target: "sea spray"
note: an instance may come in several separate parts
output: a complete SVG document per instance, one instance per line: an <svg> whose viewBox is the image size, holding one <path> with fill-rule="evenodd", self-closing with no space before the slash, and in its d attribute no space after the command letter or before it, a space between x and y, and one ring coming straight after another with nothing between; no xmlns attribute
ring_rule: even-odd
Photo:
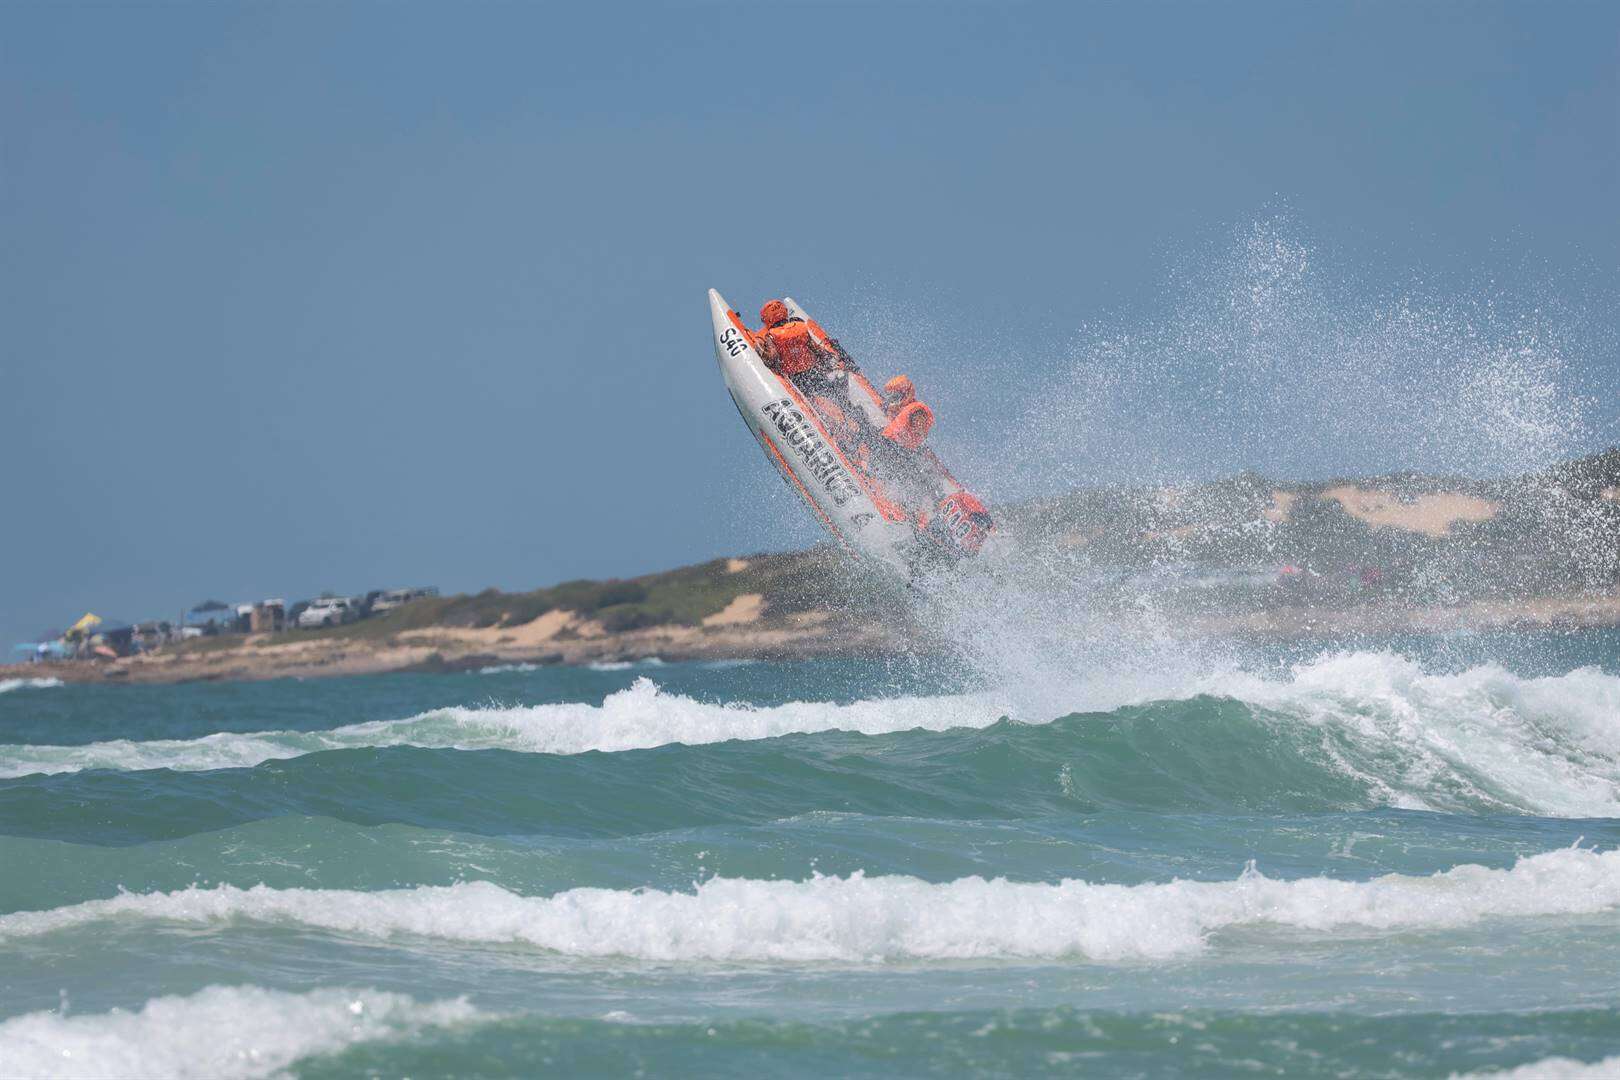
<svg viewBox="0 0 1620 1080"><path fill-rule="evenodd" d="M1440 290L1417 275L1377 283L1346 269L1286 210L1233 229L1172 264L1162 312L1125 326L1086 325L1056 349L1026 339L1019 350L1025 411L993 454L963 469L997 510L1003 528L984 560L917 580L907 595L915 623L1023 713L1049 714L1132 684L1161 685L1252 666L1253 648L1222 628L1221 617L1260 608L1364 604L1360 582L1372 582L1386 607L1608 587L1620 568L1620 510L1553 466L1596 445L1598 401L1614 401L1612 376L1583 375L1570 359L1589 339L1584 316L1566 306L1520 302L1485 283ZM1366 543L1367 527L1329 498L1294 492L1263 477L1320 477L1389 470L1517 480L1513 499L1480 512L1499 517L1494 547L1400 545L1401 572L1385 566L1390 533ZM1310 548L1290 522L1311 515ZM1535 558L1490 554L1515 547L1540 552ZM1277 576L1286 565L1297 588L1284 592ZM1416 497L1402 488L1385 498Z"/></svg>
<svg viewBox="0 0 1620 1080"><path fill-rule="evenodd" d="M1176 259L1169 273L1162 311L1125 327L1078 327L1063 354L1045 359L1053 377L1033 376L1028 413L1014 425L1014 451L1000 458L996 487L1037 496L1081 483L1177 485L1252 468L1283 476L1328 476L1400 470L1496 477L1543 469L1592 447L1597 395L1614 388L1579 377L1569 357L1588 338L1580 312L1518 300L1487 284L1461 285L1447 292L1386 266L1382 282L1349 270L1292 215L1283 211L1237 227Z"/></svg>

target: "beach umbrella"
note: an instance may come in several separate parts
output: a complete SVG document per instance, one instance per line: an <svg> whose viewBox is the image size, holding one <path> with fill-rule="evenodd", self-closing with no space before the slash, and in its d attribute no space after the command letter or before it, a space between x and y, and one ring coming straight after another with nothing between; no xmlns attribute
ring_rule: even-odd
<svg viewBox="0 0 1620 1080"><path fill-rule="evenodd" d="M74 638L86 636L103 621L100 616L88 612L69 628L63 637Z"/></svg>

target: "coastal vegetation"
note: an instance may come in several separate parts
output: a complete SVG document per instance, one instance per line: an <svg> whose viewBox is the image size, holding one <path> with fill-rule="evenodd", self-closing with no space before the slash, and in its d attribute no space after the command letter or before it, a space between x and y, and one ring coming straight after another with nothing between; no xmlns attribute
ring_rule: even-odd
<svg viewBox="0 0 1620 1080"><path fill-rule="evenodd" d="M1458 626L1528 622L1620 623L1620 448L1534 474L1486 480L1404 474L1285 482L1250 472L1204 484L1151 487L1101 487L999 508L999 524L1013 553L1003 571L1053 583L1093 610L1127 613L1150 606L1185 628L1287 635L1308 627ZM246 678L408 669L445 670L499 663L576 663L657 655L670 658L856 654L931 647L929 636L890 582L861 577L829 546L804 551L728 557L624 579L572 580L526 591L422 595L368 618L335 626L195 637L133 657L59 664L61 678L126 679Z"/></svg>
<svg viewBox="0 0 1620 1080"><path fill-rule="evenodd" d="M723 558L628 579L574 580L525 592L505 592L491 587L477 593L419 599L375 618L340 626L311 630L290 630L262 638L260 644L270 646L314 639L343 640L383 640L402 633L442 628L477 630L524 625L555 611L570 612L609 635L660 626L698 627L746 594L761 594L775 616L810 609L826 591L816 583L825 581L833 553L814 548L806 552Z"/></svg>

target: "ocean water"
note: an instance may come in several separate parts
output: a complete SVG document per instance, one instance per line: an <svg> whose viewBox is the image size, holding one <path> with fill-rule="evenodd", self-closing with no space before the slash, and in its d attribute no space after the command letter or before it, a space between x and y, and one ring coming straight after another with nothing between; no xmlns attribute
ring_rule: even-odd
<svg viewBox="0 0 1620 1080"><path fill-rule="evenodd" d="M985 1075L1220 1076L1620 1075L1620 634L1582 634L1294 645L1175 678L1073 676L1071 710L1047 706L1064 688L1024 689L897 663L619 664L584 670L510 666L465 673L146 688L0 682L0 1076Z"/></svg>

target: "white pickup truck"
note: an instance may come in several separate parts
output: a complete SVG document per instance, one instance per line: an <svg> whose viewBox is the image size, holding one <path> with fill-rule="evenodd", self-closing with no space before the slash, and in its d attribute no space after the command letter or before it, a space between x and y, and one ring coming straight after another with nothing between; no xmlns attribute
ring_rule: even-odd
<svg viewBox="0 0 1620 1080"><path fill-rule="evenodd" d="M301 628L310 628L341 625L352 622L359 618L359 607L355 599L344 597L325 597L313 601L310 606L300 613L297 619L297 626Z"/></svg>

